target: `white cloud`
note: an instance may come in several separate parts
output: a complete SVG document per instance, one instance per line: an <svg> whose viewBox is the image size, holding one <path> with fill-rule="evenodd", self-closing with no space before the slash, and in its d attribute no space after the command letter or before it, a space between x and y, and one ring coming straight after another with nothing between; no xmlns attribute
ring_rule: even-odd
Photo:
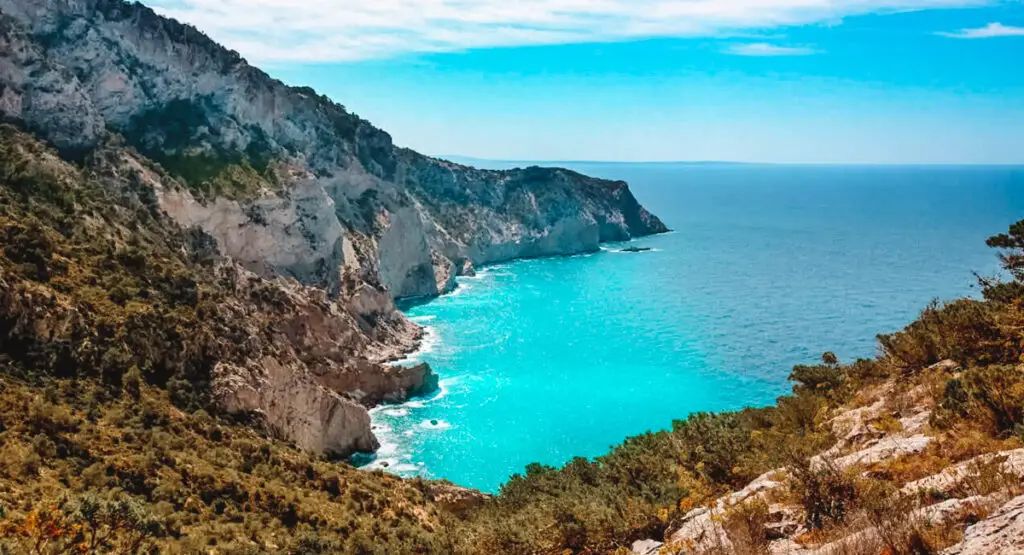
<svg viewBox="0 0 1024 555"><path fill-rule="evenodd" d="M1024 36L1024 27L1007 26L1000 23L996 22L983 27L963 29L952 32L942 32L936 33L942 36L961 39L976 39L1000 37L1020 36Z"/></svg>
<svg viewBox="0 0 1024 555"><path fill-rule="evenodd" d="M415 53L456 51L476 48L611 41L663 37L710 37L762 31L793 25L833 22L847 16L869 13L959 7L985 4L992 0L441 0L145 0L159 12L194 25L221 42L257 62L305 62L357 60Z"/></svg>
<svg viewBox="0 0 1024 555"><path fill-rule="evenodd" d="M763 42L759 43L745 43L729 45L723 52L734 55L743 56L761 57L782 56L803 56L816 54L821 52L815 49L806 47L786 47Z"/></svg>

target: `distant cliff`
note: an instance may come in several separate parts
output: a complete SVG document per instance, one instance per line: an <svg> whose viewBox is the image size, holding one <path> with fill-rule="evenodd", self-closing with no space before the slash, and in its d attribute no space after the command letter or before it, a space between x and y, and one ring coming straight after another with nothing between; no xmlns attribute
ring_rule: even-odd
<svg viewBox="0 0 1024 555"><path fill-rule="evenodd" d="M206 360L213 396L224 410L261 415L280 435L310 449L341 454L376 448L365 412L350 400L367 405L418 390L433 379L428 367L394 372L380 365L413 345L420 331L395 309L394 298L439 295L454 288L454 278L479 265L516 258L595 251L600 243L666 231L665 225L638 204L625 183L594 179L563 169L530 168L505 171L484 171L427 157L395 146L389 135L312 90L283 85L193 28L159 16L145 6L114 0L1 0L0 13L0 116L54 146L62 159L94 172L100 159L105 186L154 199L158 212L186 233L206 235L223 259L219 264L234 277L233 296L252 297L247 273L274 285L288 301L285 322L266 321L269 326L293 326L272 341L272 351ZM49 161L61 174L74 175L77 169ZM236 311L242 316L256 310L240 300ZM10 144L25 144L24 137L6 132ZM29 324L8 332L23 334Z"/></svg>

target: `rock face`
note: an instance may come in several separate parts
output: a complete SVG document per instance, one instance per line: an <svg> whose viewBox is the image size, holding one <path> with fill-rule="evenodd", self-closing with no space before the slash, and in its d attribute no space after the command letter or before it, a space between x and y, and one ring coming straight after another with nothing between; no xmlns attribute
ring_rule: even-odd
<svg viewBox="0 0 1024 555"><path fill-rule="evenodd" d="M443 482L436 482L428 485L427 496L446 511L461 517L471 510L484 504L491 496L478 491L464 488Z"/></svg>
<svg viewBox="0 0 1024 555"><path fill-rule="evenodd" d="M969 527L965 533L964 540L960 543L943 552L943 555L1024 555L1024 496L1019 496L1005 504L987 519Z"/></svg>
<svg viewBox="0 0 1024 555"><path fill-rule="evenodd" d="M222 250L260 275L292 275L304 283L341 290L342 267L358 268L364 281L388 289L394 298L442 294L467 259L475 266L515 258L596 251L598 243L665 231L665 226L637 203L625 183L592 179L567 170L534 168L506 171L475 170L394 147L390 136L311 90L288 87L252 67L193 28L159 17L146 7L117 0L6 0L3 4L4 22L1 110L68 152L87 151L103 141L108 128L120 133L129 143L193 185L204 179L252 182L242 203L209 197L198 202L182 192L170 192L161 199L169 213L179 221L197 224L217 239ZM356 247L346 254L345 240Z"/></svg>
<svg viewBox="0 0 1024 555"><path fill-rule="evenodd" d="M212 390L224 409L259 413L277 433L311 450L340 454L376 448L364 407L429 390L437 380L428 367L392 369L382 365L414 347L421 332L395 309L395 298L439 295L453 288L456 275L471 273L475 266L516 258L597 251L599 243L666 231L665 225L639 205L625 183L594 179L563 169L476 170L396 147L388 134L307 88L288 88L191 27L163 18L144 6L116 0L3 0L0 4L0 115L55 146L66 160L77 161L99 153L116 152L116 179L151 189L162 212L183 228L195 228L214 240L230 271L253 273L237 283L262 283L285 303L280 319L267 323L279 331L273 351L217 364Z"/></svg>

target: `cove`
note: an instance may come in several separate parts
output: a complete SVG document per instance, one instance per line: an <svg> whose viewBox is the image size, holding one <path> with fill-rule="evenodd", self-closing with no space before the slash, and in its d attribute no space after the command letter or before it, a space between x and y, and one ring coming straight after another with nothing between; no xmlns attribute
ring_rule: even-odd
<svg viewBox="0 0 1024 555"><path fill-rule="evenodd" d="M876 354L875 333L891 331L909 320L934 297L950 298L970 294L974 271L988 272L995 266L992 254L983 247L984 238L1003 228L1022 207L1020 170L924 168L867 169L767 167L680 168L616 167L581 169L630 180L638 196L675 229L674 233L606 246L600 252L570 257L517 261L485 268L475 277L460 278L457 292L425 303L403 307L408 316L428 329L424 346L409 362L428 361L441 377L441 390L434 397L373 410L374 428L383 446L369 467L441 479L491 492L531 462L560 466L575 456L596 457L631 435L664 428L694 412L729 410L769 404L789 390L786 378L792 365L814 361L829 349L845 360ZM644 252L621 252L626 245L652 249Z"/></svg>

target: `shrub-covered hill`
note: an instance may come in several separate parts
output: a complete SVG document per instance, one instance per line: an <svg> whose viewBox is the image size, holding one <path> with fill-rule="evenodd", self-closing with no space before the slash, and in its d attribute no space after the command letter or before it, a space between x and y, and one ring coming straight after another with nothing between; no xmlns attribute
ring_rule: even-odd
<svg viewBox="0 0 1024 555"><path fill-rule="evenodd" d="M360 549L368 546L389 552L442 551L431 530L441 529L439 512L425 500L426 485L358 471L271 440L238 420L218 419L210 385L216 362L247 360L257 351L287 362L301 345L288 337L287 315L308 303L321 308L329 301L294 283L259 278L218 257L215 246L203 232L179 228L157 209L152 189L143 183L144 159L114 144L74 167L35 139L9 126L0 126L0 445L0 545L12 553L238 551L254 547L264 551Z"/></svg>

